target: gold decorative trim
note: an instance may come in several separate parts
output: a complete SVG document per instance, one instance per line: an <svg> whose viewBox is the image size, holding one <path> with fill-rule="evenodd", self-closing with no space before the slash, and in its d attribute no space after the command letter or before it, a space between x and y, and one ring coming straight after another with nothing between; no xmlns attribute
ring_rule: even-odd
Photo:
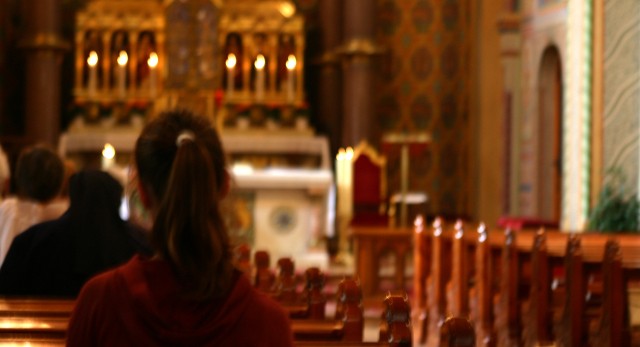
<svg viewBox="0 0 640 347"><path fill-rule="evenodd" d="M382 54L386 51L385 47L379 45L371 39L351 39L335 49L333 54L350 56L355 55L363 55L370 56Z"/></svg>
<svg viewBox="0 0 640 347"><path fill-rule="evenodd" d="M69 50L71 46L66 40L59 35L54 33L40 33L24 39L19 42L19 47L26 49L41 49L64 50Z"/></svg>

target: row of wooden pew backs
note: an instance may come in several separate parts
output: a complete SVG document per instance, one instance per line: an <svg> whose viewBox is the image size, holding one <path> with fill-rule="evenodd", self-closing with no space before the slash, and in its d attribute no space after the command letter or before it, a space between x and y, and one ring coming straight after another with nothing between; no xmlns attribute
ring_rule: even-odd
<svg viewBox="0 0 640 347"><path fill-rule="evenodd" d="M311 268L305 271L305 285L302 293L297 292L297 286L293 285L293 262L289 259L279 259L277 273L265 267L264 254L260 252L256 258L259 265L252 275L254 284L257 288L281 303L290 314L293 334L297 345L327 345L346 346L351 345L376 346L411 345L410 306L406 295L389 295L384 299L385 310L380 326L380 343L363 343L364 319L364 310L362 302L362 292L359 281L349 278L343 279L337 287L335 316L330 318L325 316L326 297L323 291L324 275L318 268ZM31 346L60 345L64 344L65 333L74 302L71 300L6 298L0 301L0 344L26 342Z"/></svg>
<svg viewBox="0 0 640 347"><path fill-rule="evenodd" d="M556 231L531 231L489 230L481 224L475 231L458 222L453 225L446 225L438 218L430 228L421 222L416 224L414 239L414 305L420 314L418 322L421 326L420 341L437 342L439 325L447 314L471 318L476 328L478 345L537 345L558 342L566 346L627 346L631 344L627 290L629 284L640 279L640 237L632 235L573 234Z"/></svg>

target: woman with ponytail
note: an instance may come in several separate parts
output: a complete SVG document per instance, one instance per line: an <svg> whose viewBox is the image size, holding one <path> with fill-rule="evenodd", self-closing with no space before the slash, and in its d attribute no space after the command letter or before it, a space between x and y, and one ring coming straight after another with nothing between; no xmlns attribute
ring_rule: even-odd
<svg viewBox="0 0 640 347"><path fill-rule="evenodd" d="M68 329L67 346L293 346L292 336L287 315L279 305L255 290L241 273L233 267L229 239L219 206L229 189L229 176L226 170L225 155L218 135L207 120L185 111L171 111L163 114L145 127L136 143L135 158L140 198L154 219L149 238L156 254L150 258L136 256L125 265L95 277L84 286L78 298Z"/></svg>

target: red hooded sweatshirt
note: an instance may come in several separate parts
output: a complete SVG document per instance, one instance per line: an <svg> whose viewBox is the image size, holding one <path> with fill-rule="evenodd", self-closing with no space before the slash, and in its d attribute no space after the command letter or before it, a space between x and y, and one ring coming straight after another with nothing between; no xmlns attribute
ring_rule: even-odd
<svg viewBox="0 0 640 347"><path fill-rule="evenodd" d="M167 263L160 260L148 260L136 255L127 264L93 278L82 288L69 324L67 346L265 346L283 347L294 346L288 316L278 304L253 288L247 279L238 272L234 274L234 286L227 297L206 302L191 302L180 298L180 286Z"/></svg>

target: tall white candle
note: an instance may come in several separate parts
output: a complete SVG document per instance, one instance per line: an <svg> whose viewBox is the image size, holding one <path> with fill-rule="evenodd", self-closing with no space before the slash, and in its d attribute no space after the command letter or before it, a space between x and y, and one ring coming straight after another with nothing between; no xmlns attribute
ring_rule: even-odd
<svg viewBox="0 0 640 347"><path fill-rule="evenodd" d="M258 54L255 61L254 65L256 69L256 73L255 88L256 93L255 97L257 102L262 102L264 99L265 82L264 69L266 63L265 58L262 54Z"/></svg>
<svg viewBox="0 0 640 347"><path fill-rule="evenodd" d="M106 143L102 151L102 159L101 164L102 170L107 170L113 166L115 161L115 155L116 153L114 148L111 144L107 143Z"/></svg>
<svg viewBox="0 0 640 347"><path fill-rule="evenodd" d="M97 70L98 56L95 51L91 51L88 58L87 57L87 61L89 68L88 85L87 87L88 91L88 95L90 99L94 99L95 97L97 86Z"/></svg>
<svg viewBox="0 0 640 347"><path fill-rule="evenodd" d="M286 63L286 67L288 71L287 80L287 100L289 103L293 103L295 99L295 70L297 63L296 59L294 55L289 55Z"/></svg>
<svg viewBox="0 0 640 347"><path fill-rule="evenodd" d="M158 63L158 56L155 52L151 52L149 57L147 61L149 68L149 93L151 97L155 97L157 92L157 81L156 70Z"/></svg>
<svg viewBox="0 0 640 347"><path fill-rule="evenodd" d="M118 67L117 79L118 91L118 96L124 99L126 96L126 71L128 59L127 51L121 50L117 59Z"/></svg>
<svg viewBox="0 0 640 347"><path fill-rule="evenodd" d="M346 207L345 202L345 169L344 165L345 161L345 150L342 148L340 148L336 157L336 175L338 200L337 206L338 216L344 216Z"/></svg>
<svg viewBox="0 0 640 347"><path fill-rule="evenodd" d="M352 147L347 147L345 154L345 196L346 194L345 203L346 206L345 211L346 215L350 217L352 216L353 208L353 164L354 152Z"/></svg>
<svg viewBox="0 0 640 347"><path fill-rule="evenodd" d="M234 75L234 71L237 61L235 54L231 53L230 53L226 61L227 73L227 94L229 98L232 95L235 88L234 83L235 82Z"/></svg>

